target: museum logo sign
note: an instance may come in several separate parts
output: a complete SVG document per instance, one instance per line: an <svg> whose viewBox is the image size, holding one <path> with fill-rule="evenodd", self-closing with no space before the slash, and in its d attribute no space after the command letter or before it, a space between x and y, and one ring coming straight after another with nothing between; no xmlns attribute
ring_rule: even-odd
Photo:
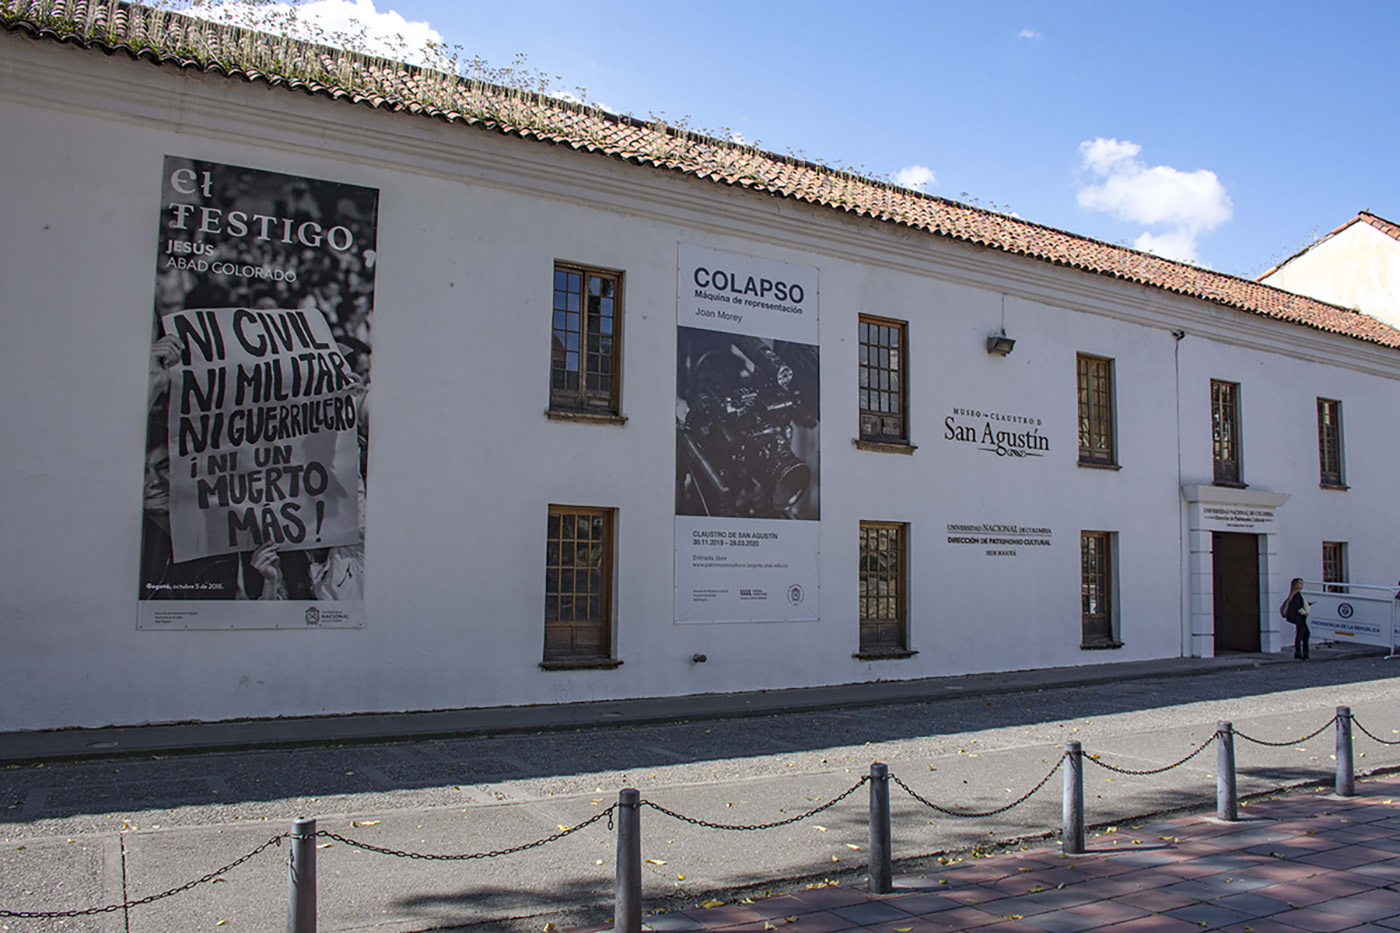
<svg viewBox="0 0 1400 933"><path fill-rule="evenodd" d="M1050 438L1041 433L1042 420L1031 416L982 411L977 409L955 407L945 419L945 440L967 443L976 446L978 450L994 454L999 457L1023 458L1044 456L1050 449Z"/></svg>

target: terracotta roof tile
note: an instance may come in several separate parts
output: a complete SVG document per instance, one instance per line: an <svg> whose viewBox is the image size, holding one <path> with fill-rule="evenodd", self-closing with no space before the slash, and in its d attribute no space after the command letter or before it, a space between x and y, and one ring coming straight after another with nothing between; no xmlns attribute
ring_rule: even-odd
<svg viewBox="0 0 1400 933"><path fill-rule="evenodd" d="M594 153L862 216L1037 260L1136 283L1400 350L1400 331L1365 315L1246 279L1186 264L801 160L525 92L279 37L223 26L113 0L0 0L0 26L43 40L61 42L156 63L209 72L389 111L415 114ZM1400 239L1400 226L1365 212L1361 219Z"/></svg>
<svg viewBox="0 0 1400 933"><path fill-rule="evenodd" d="M1363 211L1358 215L1360 219L1393 238L1400 240L1400 224L1382 218L1368 211Z"/></svg>

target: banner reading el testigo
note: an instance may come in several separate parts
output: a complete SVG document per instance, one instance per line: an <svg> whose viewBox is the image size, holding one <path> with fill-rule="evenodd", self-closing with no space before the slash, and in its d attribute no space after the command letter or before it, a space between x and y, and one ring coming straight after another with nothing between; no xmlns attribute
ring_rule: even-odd
<svg viewBox="0 0 1400 933"><path fill-rule="evenodd" d="M677 622L805 621L818 619L819 482L820 446L818 271L814 268L681 243L678 264L677 446L675 572L675 618Z"/></svg>
<svg viewBox="0 0 1400 933"><path fill-rule="evenodd" d="M363 624L364 498L378 193L375 189L168 156L165 160L149 380L139 628L267 628Z"/></svg>

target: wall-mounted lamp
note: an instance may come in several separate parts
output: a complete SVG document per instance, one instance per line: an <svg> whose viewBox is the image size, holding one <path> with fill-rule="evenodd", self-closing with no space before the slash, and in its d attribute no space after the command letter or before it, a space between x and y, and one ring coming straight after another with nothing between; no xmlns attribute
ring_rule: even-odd
<svg viewBox="0 0 1400 933"><path fill-rule="evenodd" d="M1003 329L998 333L987 336L987 353L998 355L1005 357L1011 353L1015 344L1015 340L1008 337Z"/></svg>

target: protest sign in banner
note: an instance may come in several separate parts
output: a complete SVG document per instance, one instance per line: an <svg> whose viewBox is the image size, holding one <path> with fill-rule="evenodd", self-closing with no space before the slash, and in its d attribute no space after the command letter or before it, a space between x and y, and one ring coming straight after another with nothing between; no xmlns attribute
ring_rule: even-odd
<svg viewBox="0 0 1400 933"><path fill-rule="evenodd" d="M168 156L164 168L149 382L139 628L267 628L363 624L364 499L378 194L375 189Z"/></svg>
<svg viewBox="0 0 1400 933"><path fill-rule="evenodd" d="M358 544L358 459L357 409L363 386L340 351L318 309L254 311L239 308L184 311L170 315L162 323L186 348L171 370L173 399L168 420L171 455L170 518L174 558L178 562L272 545L295 547L323 547Z"/></svg>

